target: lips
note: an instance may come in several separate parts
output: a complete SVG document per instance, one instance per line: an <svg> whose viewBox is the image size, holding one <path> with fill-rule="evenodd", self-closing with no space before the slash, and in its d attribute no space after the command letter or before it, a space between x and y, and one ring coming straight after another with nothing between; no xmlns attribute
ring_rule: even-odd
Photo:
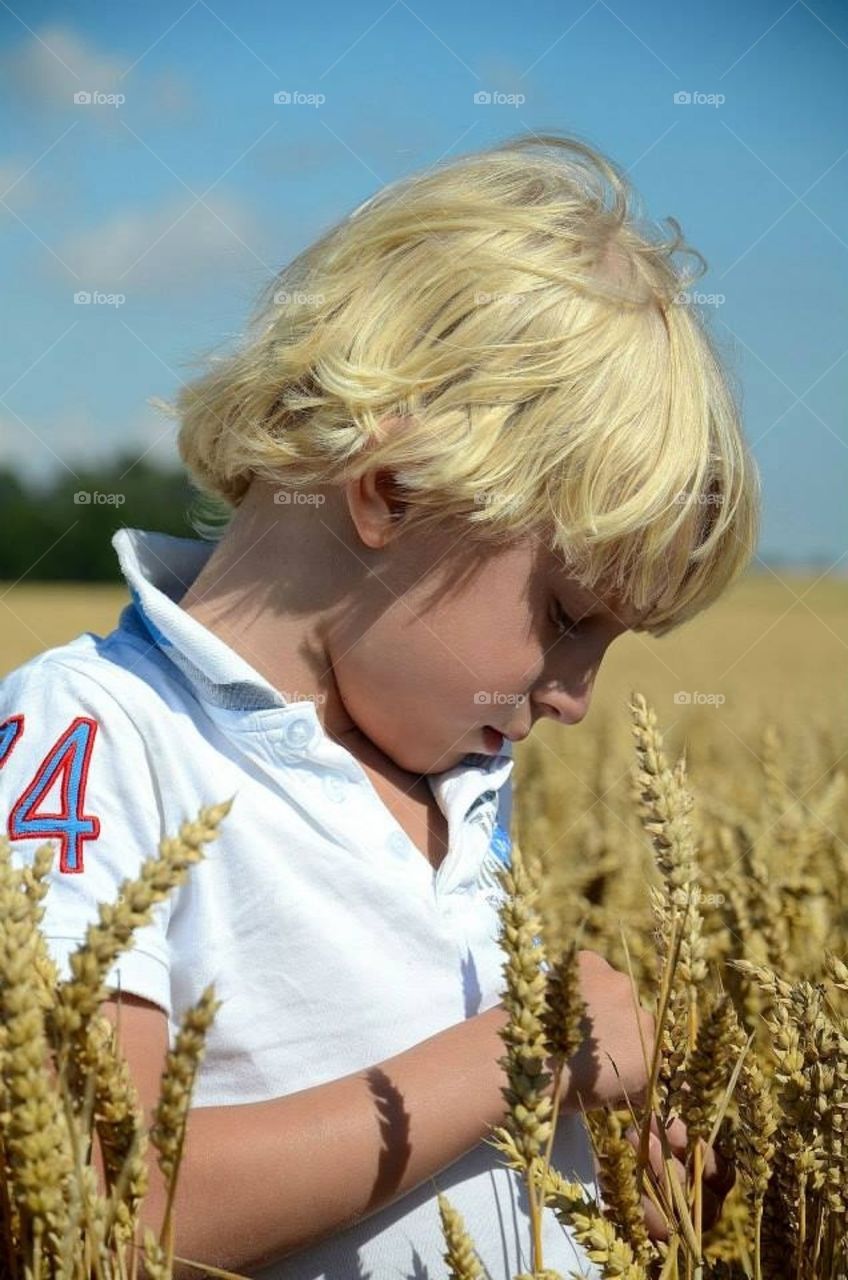
<svg viewBox="0 0 848 1280"><path fill-rule="evenodd" d="M514 744L524 741L529 735L530 730L523 733L510 733L497 729L492 726L488 725L483 728L484 733L493 743L496 736L499 741L496 750L502 750L504 741L508 741Z"/></svg>

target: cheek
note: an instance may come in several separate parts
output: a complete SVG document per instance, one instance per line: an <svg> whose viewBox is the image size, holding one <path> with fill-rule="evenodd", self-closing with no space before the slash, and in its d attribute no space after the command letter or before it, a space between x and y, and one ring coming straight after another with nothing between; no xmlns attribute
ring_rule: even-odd
<svg viewBox="0 0 848 1280"><path fill-rule="evenodd" d="M395 716L414 709L418 717L427 712L421 697L429 698L442 716L476 717L479 710L474 694L499 692L517 697L528 693L545 668L544 638L525 607L509 609L504 605L509 596L503 589L490 588L465 594L461 600L434 600L408 593L356 634L352 627L336 635L334 671L340 692L354 717L360 720L382 719L384 712L374 708L391 708Z"/></svg>
<svg viewBox="0 0 848 1280"><path fill-rule="evenodd" d="M538 680L544 667L543 648L537 639L527 634L526 626L507 623L502 615L474 621L470 629L457 628L453 633L451 642L456 654L463 659L455 662L450 678L458 691L471 689L472 695L477 692L501 693L516 699L528 694L534 682Z"/></svg>
<svg viewBox="0 0 848 1280"><path fill-rule="evenodd" d="M402 678L414 684L428 683L434 696L462 698L469 689L484 688L487 675L499 662L502 649L491 620L473 601L428 603L418 600L411 604L409 610L400 606L392 611L394 617L386 619L384 640L390 647L388 659Z"/></svg>
<svg viewBox="0 0 848 1280"><path fill-rule="evenodd" d="M510 616L500 609L477 627L477 651L480 668L488 672L498 674L499 679L511 686L527 686L541 675L546 661L545 640L538 627L524 612L516 616Z"/></svg>
<svg viewBox="0 0 848 1280"><path fill-rule="evenodd" d="M485 669L478 659L473 627L464 628L436 613L424 617L419 604L417 611L398 603L387 610L363 633L341 637L334 666L335 679L344 702L361 725L400 719L413 710L419 717L429 701L460 704L469 700L468 688L481 686L479 672Z"/></svg>
<svg viewBox="0 0 848 1280"><path fill-rule="evenodd" d="M480 656L476 665L480 680L480 687L493 693L499 692L518 704L530 695L530 691L540 679L544 670L544 665L538 645L497 643L493 645L489 644L485 656Z"/></svg>

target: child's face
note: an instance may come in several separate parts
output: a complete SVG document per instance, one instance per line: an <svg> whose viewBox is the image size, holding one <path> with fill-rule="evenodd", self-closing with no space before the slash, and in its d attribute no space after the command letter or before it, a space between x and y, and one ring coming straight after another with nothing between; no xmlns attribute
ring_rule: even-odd
<svg viewBox="0 0 848 1280"><path fill-rule="evenodd" d="M413 773L437 772L457 764L467 752L493 752L500 747L484 729L489 725L514 740L525 738L536 721L545 715L566 726L578 723L587 713L595 677L608 644L638 620L620 599L595 596L570 580L561 560L534 537L525 537L506 548L475 548L454 529L437 534L391 534L376 489L364 494L355 486L349 509L362 544L355 549L358 563L369 567L358 587L356 608L341 612L327 635L335 685L354 737L360 732L400 766ZM560 608L578 624L564 637L556 620Z"/></svg>

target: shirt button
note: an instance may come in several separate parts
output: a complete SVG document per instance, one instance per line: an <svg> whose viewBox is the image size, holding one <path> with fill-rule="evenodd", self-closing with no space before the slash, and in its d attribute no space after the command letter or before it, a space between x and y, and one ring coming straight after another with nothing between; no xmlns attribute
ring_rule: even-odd
<svg viewBox="0 0 848 1280"><path fill-rule="evenodd" d="M412 843L407 835L402 830L394 830L387 839L387 846L392 853L400 857L404 857L408 856L412 848Z"/></svg>
<svg viewBox="0 0 848 1280"><path fill-rule="evenodd" d="M342 803L349 788L350 784L346 778L341 774L337 772L327 773L323 776L323 784L324 790L330 800L336 803Z"/></svg>
<svg viewBox="0 0 848 1280"><path fill-rule="evenodd" d="M304 716L299 716L287 722L282 729L282 737L287 745L296 749L303 749L310 743L316 732L316 726L310 719Z"/></svg>

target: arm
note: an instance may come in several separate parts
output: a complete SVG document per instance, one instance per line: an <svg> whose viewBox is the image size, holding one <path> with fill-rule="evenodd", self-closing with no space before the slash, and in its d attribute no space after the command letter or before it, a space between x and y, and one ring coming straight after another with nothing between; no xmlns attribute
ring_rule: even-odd
<svg viewBox="0 0 848 1280"><path fill-rule="evenodd" d="M508 1110L501 1091L509 1082L499 1062L506 1049L500 1034L510 1015L500 1003L370 1068L263 1103L191 1109L174 1202L174 1253L179 1256L237 1272L252 1270L309 1247L386 1207L462 1156L506 1121ZM587 1009L584 1043L563 1072L560 1093L563 1113L640 1095L647 1082L637 1026L652 1045L653 1019L644 1009L635 1014L629 980L594 952L579 952L581 988ZM123 995L120 1008L111 1000L102 1005L107 1017L120 1018L119 1041L148 1120L156 1102L168 1041L166 1012L142 998ZM166 1197L154 1150L149 1148L150 1186L142 1206L141 1221L159 1235ZM198 1272L175 1265L175 1280L195 1280Z"/></svg>
<svg viewBox="0 0 848 1280"><path fill-rule="evenodd" d="M497 1060L505 1050L498 1032L509 1016L500 1004L383 1062L334 1081L261 1103L192 1109L188 1119L186 1148L174 1200L174 1254L237 1272L252 1270L312 1245L391 1204L478 1144L508 1113L500 1091L508 1082ZM123 994L120 1007L108 1000L102 1010L110 1019L120 1018L119 1039L149 1124L168 1045L166 1014L152 1003ZM152 1145L149 1151L150 1185L141 1209L141 1222L159 1235L165 1203L165 1190ZM193 1280L203 1273L174 1264L175 1280ZM103 1179L99 1148L95 1143L98 1177Z"/></svg>

